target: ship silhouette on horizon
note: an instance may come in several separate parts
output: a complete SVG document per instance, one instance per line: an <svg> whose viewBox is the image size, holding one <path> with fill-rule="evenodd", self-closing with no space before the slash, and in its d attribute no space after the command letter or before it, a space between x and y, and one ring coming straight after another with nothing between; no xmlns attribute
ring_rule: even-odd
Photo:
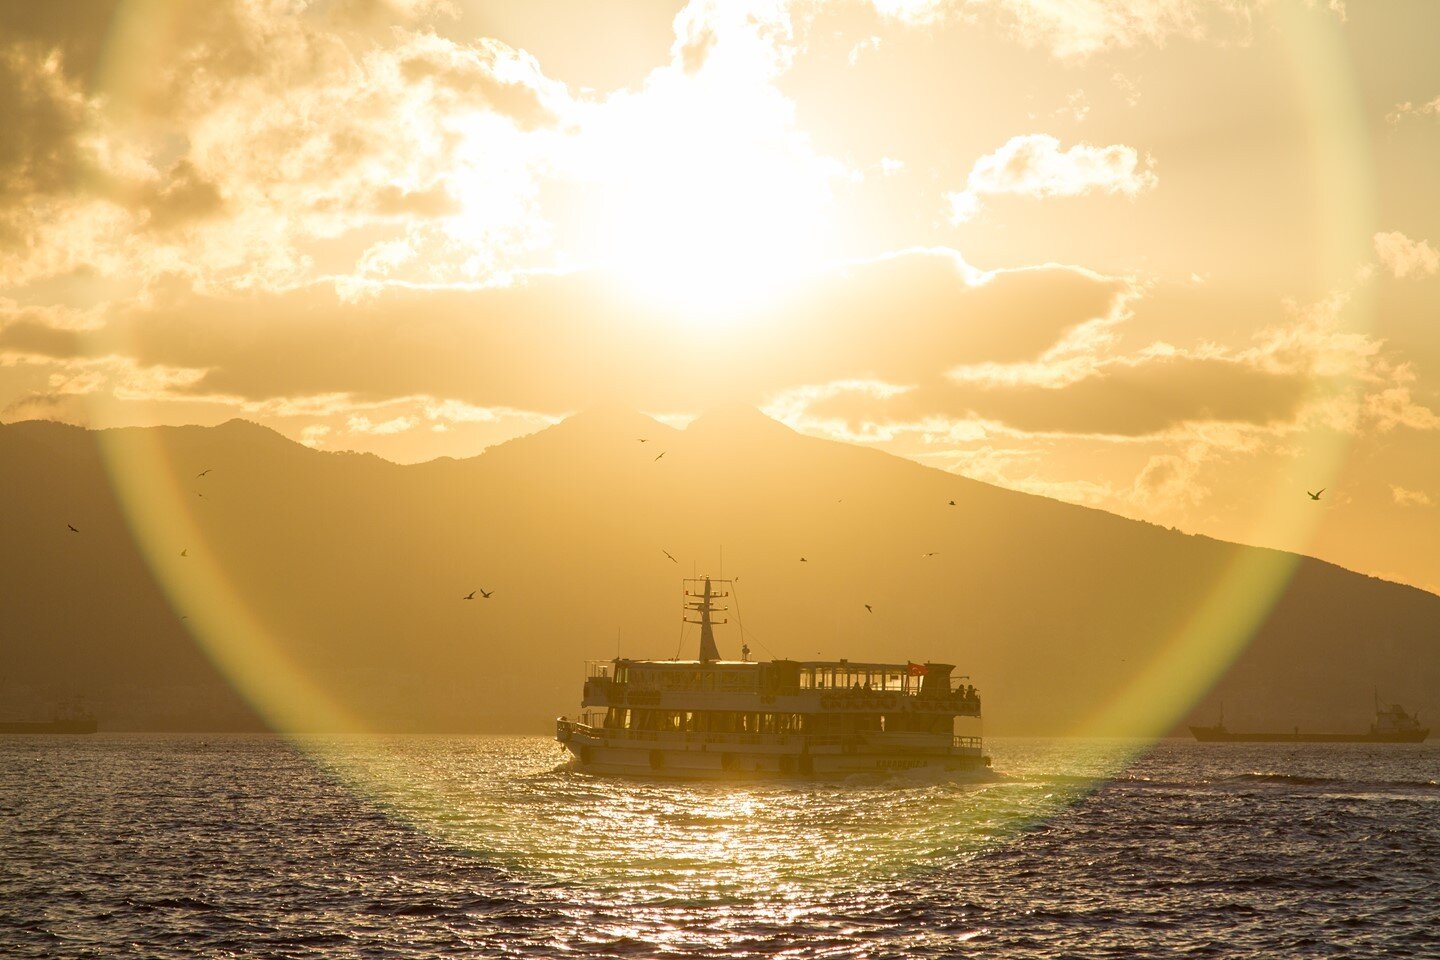
<svg viewBox="0 0 1440 960"><path fill-rule="evenodd" d="M1232 732L1224 726L1222 705L1219 721L1213 726L1189 726L1191 733L1199 742L1307 742L1330 743L1418 743L1424 741L1430 731L1420 726L1417 712L1409 713L1400 704L1392 704L1383 710L1376 699L1376 717L1368 731L1359 733L1339 733L1303 732L1297 727L1290 732Z"/></svg>

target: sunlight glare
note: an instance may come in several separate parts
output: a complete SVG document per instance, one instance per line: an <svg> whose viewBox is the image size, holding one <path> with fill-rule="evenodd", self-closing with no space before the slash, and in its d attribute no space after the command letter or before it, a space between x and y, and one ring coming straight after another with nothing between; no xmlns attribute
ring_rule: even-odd
<svg viewBox="0 0 1440 960"><path fill-rule="evenodd" d="M641 295L696 320L732 319L739 313L773 299L784 287L823 264L830 249L831 181L840 174L839 165L813 153L807 139L792 130L789 103L764 84L740 91L688 77L674 76L653 82L643 93L611 99L583 139L601 196L589 256Z"/></svg>

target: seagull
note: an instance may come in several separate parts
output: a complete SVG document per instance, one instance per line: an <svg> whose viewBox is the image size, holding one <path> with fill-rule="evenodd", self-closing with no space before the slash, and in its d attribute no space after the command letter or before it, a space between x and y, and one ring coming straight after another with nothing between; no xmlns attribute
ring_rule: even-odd
<svg viewBox="0 0 1440 960"><path fill-rule="evenodd" d="M928 552L924 554L922 558L929 558L935 556L938 552L931 551L933 552Z"/></svg>
<svg viewBox="0 0 1440 960"><path fill-rule="evenodd" d="M1308 496L1314 501L1318 501L1321 499L1321 495L1326 488L1322 488L1319 490L1314 492L1306 491Z"/></svg>
<svg viewBox="0 0 1440 960"><path fill-rule="evenodd" d="M867 603L863 605L868 612L873 613L873 609L871 605Z"/></svg>
<svg viewBox="0 0 1440 960"><path fill-rule="evenodd" d="M956 501L952 499L952 500L948 501L948 505L954 507L952 506L956 506Z"/></svg>
<svg viewBox="0 0 1440 960"><path fill-rule="evenodd" d="M473 600L475 597L475 592L473 589L469 594L462 598L464 600Z"/></svg>
<svg viewBox="0 0 1440 960"><path fill-rule="evenodd" d="M188 548L183 548L179 555L179 556L183 558L188 557Z"/></svg>
<svg viewBox="0 0 1440 960"><path fill-rule="evenodd" d="M67 527L70 532L75 533L79 533L78 529L71 524L67 523Z"/></svg>
<svg viewBox="0 0 1440 960"><path fill-rule="evenodd" d="M195 476L197 479L205 477L210 471L211 473L212 468L207 468Z"/></svg>
<svg viewBox="0 0 1440 960"><path fill-rule="evenodd" d="M673 562L678 564L678 560L666 550L662 549L662 553Z"/></svg>
<svg viewBox="0 0 1440 960"><path fill-rule="evenodd" d="M482 599L487 599L491 597L494 591L486 591L482 588L480 591Z"/></svg>
<svg viewBox="0 0 1440 960"><path fill-rule="evenodd" d="M807 558L802 556L798 561L803 563L808 562Z"/></svg>
<svg viewBox="0 0 1440 960"><path fill-rule="evenodd" d="M205 495L201 492L197 491L195 491L197 497L204 499L205 499Z"/></svg>
<svg viewBox="0 0 1440 960"><path fill-rule="evenodd" d="M648 438L637 438L637 442L644 443L648 442Z"/></svg>
<svg viewBox="0 0 1440 960"><path fill-rule="evenodd" d="M666 455L666 451L663 451L653 459L657 461L662 458Z"/></svg>

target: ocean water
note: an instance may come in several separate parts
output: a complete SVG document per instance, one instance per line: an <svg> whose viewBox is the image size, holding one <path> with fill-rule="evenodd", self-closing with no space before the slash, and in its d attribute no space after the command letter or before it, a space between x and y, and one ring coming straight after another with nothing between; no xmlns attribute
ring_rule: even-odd
<svg viewBox="0 0 1440 960"><path fill-rule="evenodd" d="M1040 957L1440 957L1440 746L1298 745L1002 739L987 741L1000 776L982 783L910 777L831 784L691 785L592 778L566 769L559 745L537 737L310 738L103 736L75 738L0 737L0 956L7 957Z"/></svg>

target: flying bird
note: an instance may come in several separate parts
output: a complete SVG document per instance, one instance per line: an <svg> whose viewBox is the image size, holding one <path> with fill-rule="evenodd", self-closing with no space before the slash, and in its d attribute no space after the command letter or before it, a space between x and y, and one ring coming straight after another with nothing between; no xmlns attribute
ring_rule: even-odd
<svg viewBox="0 0 1440 960"><path fill-rule="evenodd" d="M475 597L475 592L473 589L469 594L462 598L464 600L473 600Z"/></svg>
<svg viewBox="0 0 1440 960"><path fill-rule="evenodd" d="M197 479L205 477L210 471L211 473L212 468L207 468L196 475Z"/></svg>
<svg viewBox="0 0 1440 960"><path fill-rule="evenodd" d="M200 499L205 499L205 495L201 492L199 491L195 491L197 497L202 498Z"/></svg>
<svg viewBox="0 0 1440 960"><path fill-rule="evenodd" d="M1321 494L1325 491L1326 487L1314 492L1306 491L1311 500L1318 501L1321 499Z"/></svg>
<svg viewBox="0 0 1440 960"><path fill-rule="evenodd" d="M953 499L948 502L948 505L953 507L957 505L956 503Z"/></svg>
<svg viewBox="0 0 1440 960"><path fill-rule="evenodd" d="M487 599L491 597L494 591L486 591L482 588L480 591L482 599Z"/></svg>
<svg viewBox="0 0 1440 960"><path fill-rule="evenodd" d="M638 442L643 443L644 443L648 442L648 438L637 438Z"/></svg>
<svg viewBox="0 0 1440 960"><path fill-rule="evenodd" d="M666 451L663 451L653 459L657 461L662 458L666 455Z"/></svg>
<svg viewBox="0 0 1440 960"><path fill-rule="evenodd" d="M188 557L188 548L183 548L179 555L179 556L183 558Z"/></svg>
<svg viewBox="0 0 1440 960"><path fill-rule="evenodd" d="M929 558L935 556L938 552L933 551L931 552L924 553L922 558Z"/></svg>
<svg viewBox="0 0 1440 960"><path fill-rule="evenodd" d="M873 609L871 605L867 603L863 605L868 612L873 613Z"/></svg>
<svg viewBox="0 0 1440 960"><path fill-rule="evenodd" d="M798 561L803 563L808 562L807 558L802 556Z"/></svg>
<svg viewBox="0 0 1440 960"><path fill-rule="evenodd" d="M662 548L662 553L669 559L673 562L678 564L678 560L672 555L667 551Z"/></svg>
<svg viewBox="0 0 1440 960"><path fill-rule="evenodd" d="M67 523L67 527L70 532L75 533L79 533L78 529L71 524Z"/></svg>

